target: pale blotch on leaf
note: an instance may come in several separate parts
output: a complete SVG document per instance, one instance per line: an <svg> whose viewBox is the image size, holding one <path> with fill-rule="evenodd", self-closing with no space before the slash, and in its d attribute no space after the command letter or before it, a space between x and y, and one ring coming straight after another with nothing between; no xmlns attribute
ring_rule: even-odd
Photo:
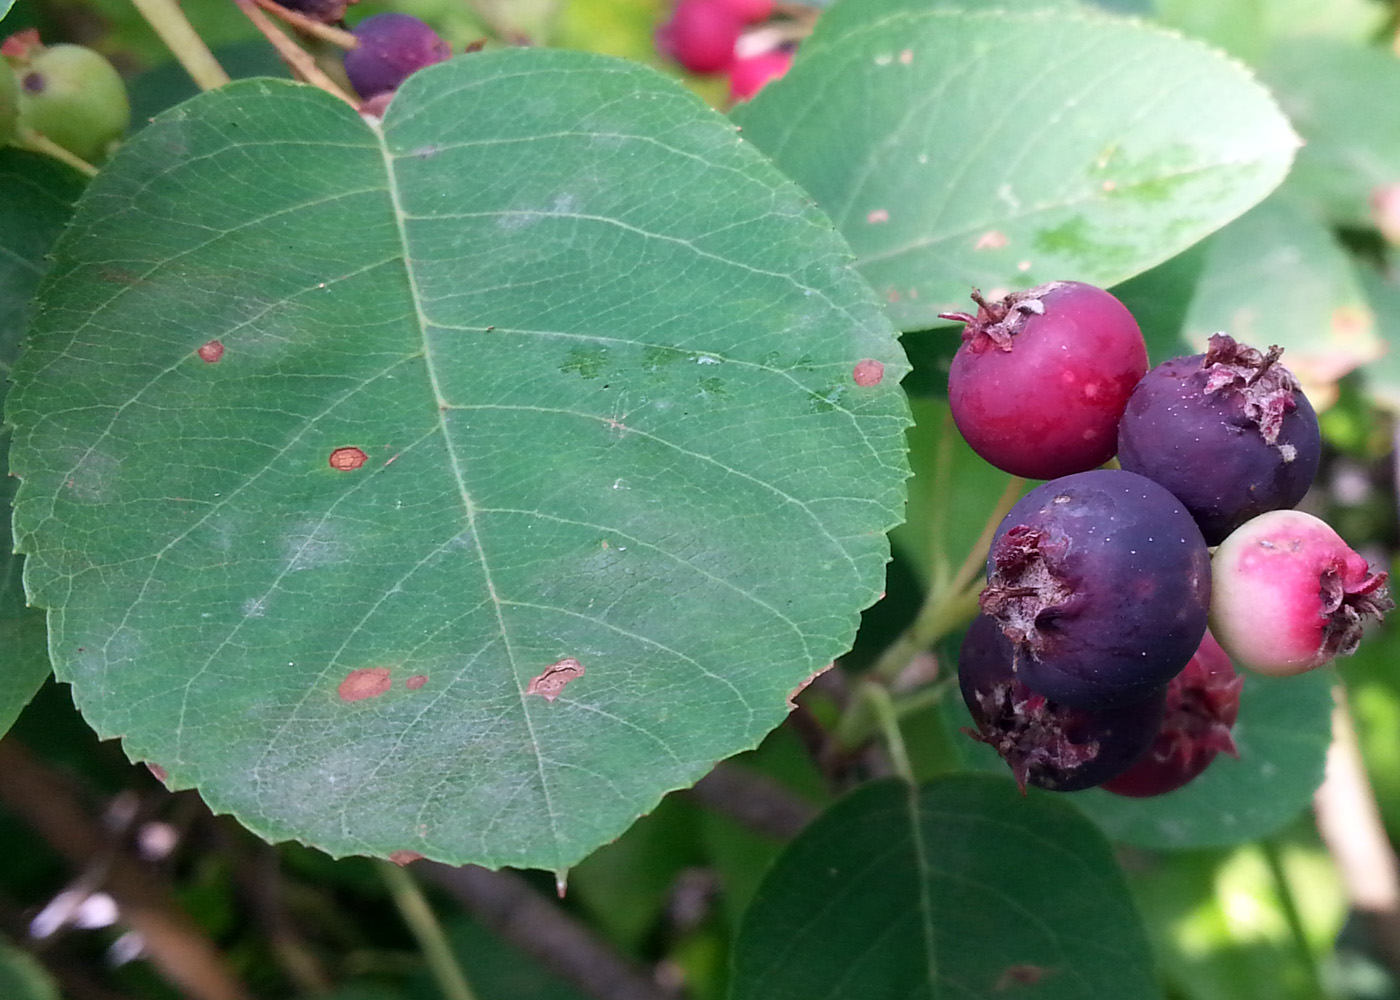
<svg viewBox="0 0 1400 1000"><path fill-rule="evenodd" d="M974 250L993 249L1000 249L1005 247L1009 241L1005 233L998 230L989 230L981 235L974 244Z"/></svg>
<svg viewBox="0 0 1400 1000"><path fill-rule="evenodd" d="M567 684L584 675L586 669L576 658L563 658L547 667L538 675L531 679L526 690L526 695L539 695L551 702L557 698Z"/></svg>
<svg viewBox="0 0 1400 1000"><path fill-rule="evenodd" d="M367 459L366 453L359 448L353 446L337 448L329 455L329 466L339 471L352 471L361 467Z"/></svg>
<svg viewBox="0 0 1400 1000"><path fill-rule="evenodd" d="M388 856L388 860L400 867L404 867L416 861L424 859L424 855L415 851L402 849L391 852Z"/></svg>
<svg viewBox="0 0 1400 1000"><path fill-rule="evenodd" d="M224 353L224 346L219 340L214 339L201 346L197 351L198 356L206 363L216 363L221 359Z"/></svg>
<svg viewBox="0 0 1400 1000"><path fill-rule="evenodd" d="M884 374L884 366L880 361L873 359L863 359L854 366L853 373L853 379L856 385L862 387L868 387L876 385L882 381Z"/></svg>
<svg viewBox="0 0 1400 1000"><path fill-rule="evenodd" d="M384 666L353 670L342 680L338 687L338 695L342 701L351 702L377 697L387 692L391 686L390 670Z"/></svg>
<svg viewBox="0 0 1400 1000"><path fill-rule="evenodd" d="M872 224L878 224L888 222L890 217L888 211L884 209L876 209L868 213L867 218L867 223Z"/></svg>

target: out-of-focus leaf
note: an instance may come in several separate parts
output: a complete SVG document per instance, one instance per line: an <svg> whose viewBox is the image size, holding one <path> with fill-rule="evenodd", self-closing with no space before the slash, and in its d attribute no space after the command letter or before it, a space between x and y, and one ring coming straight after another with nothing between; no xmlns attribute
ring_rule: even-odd
<svg viewBox="0 0 1400 1000"><path fill-rule="evenodd" d="M918 789L893 781L868 784L831 808L793 842L770 871L748 911L735 946L731 1000L881 1000L1006 997L1073 998L1129 997L1146 1000L1159 995L1150 950L1124 881L1107 844L1074 808L1037 791L1023 798L1012 783L965 775L936 781Z"/></svg>
<svg viewBox="0 0 1400 1000"><path fill-rule="evenodd" d="M320 90L278 81L239 81L180 105L137 134L93 183L61 245L10 400L21 486L15 519L32 595L50 609L51 651L88 721L268 838L299 838L335 853L416 852L445 861L566 868L721 758L754 745L786 715L788 694L850 646L860 610L877 598L904 492L905 364L890 325L827 219L720 116L657 72L596 54L513 48L451 60L415 74L399 91L380 130Z"/></svg>
<svg viewBox="0 0 1400 1000"><path fill-rule="evenodd" d="M1400 59L1386 49L1308 36L1279 47L1262 66L1261 72L1305 142L1289 179L1289 189L1316 201L1332 221L1352 225L1371 224L1369 196L1377 185L1400 182L1400 103L1391 98L1400 91Z"/></svg>
<svg viewBox="0 0 1400 1000"><path fill-rule="evenodd" d="M1324 409L1334 397L1336 381L1351 370L1380 356L1385 349L1352 259L1321 221L1290 198L1276 197L1265 202L1212 238L1186 323L1186 335L1197 351L1203 350L1211 333L1222 331L1260 349L1276 344L1286 349L1283 362L1298 376L1315 408Z"/></svg>
<svg viewBox="0 0 1400 1000"><path fill-rule="evenodd" d="M1375 402L1393 413L1400 412L1400 254L1392 250L1387 252L1383 269L1360 265L1356 269L1377 325L1377 332L1385 347L1384 352L1365 366L1362 372L1366 389Z"/></svg>
<svg viewBox="0 0 1400 1000"><path fill-rule="evenodd" d="M1369 42L1385 26L1386 7L1368 0L1330 0L1325 5L1309 0L1268 0L1264 2L1242 2L1227 0L1156 0L1156 15L1163 23L1216 45L1255 65L1268 61L1274 47L1293 39L1325 45L1334 40L1350 42L1355 48Z"/></svg>
<svg viewBox="0 0 1400 1000"><path fill-rule="evenodd" d="M1190 302L1204 265L1207 241L1192 247L1182 253L1112 289L1113 293L1127 306L1139 324L1148 348L1150 363L1156 365L1175 357L1196 352L1185 339L1185 325Z"/></svg>
<svg viewBox="0 0 1400 1000"><path fill-rule="evenodd" d="M1243 68L1206 47L1149 25L1078 7L1004 9L884 0L838 5L823 16L788 74L732 113L747 138L769 154L825 208L851 243L863 272L887 302L890 316L904 331L932 327L941 311L965 308L972 285L988 291L1068 278L1112 286L1179 253L1264 198L1286 175L1298 140L1270 96Z"/></svg>
<svg viewBox="0 0 1400 1000"><path fill-rule="evenodd" d="M39 963L28 954L0 939L0 996L8 1000L61 1000L57 985Z"/></svg>

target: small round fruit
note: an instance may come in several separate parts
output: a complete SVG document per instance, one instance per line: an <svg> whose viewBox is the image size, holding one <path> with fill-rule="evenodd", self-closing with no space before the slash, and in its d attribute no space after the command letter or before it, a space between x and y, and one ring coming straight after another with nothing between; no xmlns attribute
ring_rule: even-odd
<svg viewBox="0 0 1400 1000"><path fill-rule="evenodd" d="M1213 592L1210 617L1211 630L1230 657L1240 665L1267 675L1293 675L1324 665L1340 655L1350 655L1358 647L1366 617L1380 618L1394 607L1383 572L1373 573L1364 558L1354 552L1326 522L1298 510L1268 512L1245 523L1222 542L1213 557Z"/></svg>
<svg viewBox="0 0 1400 1000"><path fill-rule="evenodd" d="M18 118L20 126L31 129L82 159L92 162L100 161L129 126L130 108L124 83L111 63L94 50L74 44L59 44L37 49L25 65L15 67L19 85Z"/></svg>
<svg viewBox="0 0 1400 1000"><path fill-rule="evenodd" d="M427 66L447 60L452 54L450 46L426 23L411 15L398 12L387 12L366 18L352 29L359 43L345 54L344 63L347 76L357 93L366 100L394 91L411 74Z"/></svg>
<svg viewBox="0 0 1400 1000"><path fill-rule="evenodd" d="M942 313L941 317L964 322L963 341L951 364L948 392L953 419L968 444L989 463L1012 474L1030 478L1049 479L1094 469L1115 455L1118 423L1133 388L1148 369L1147 349L1136 321L1124 305L1103 289L1077 282L1052 282L990 303L974 290L978 313Z"/></svg>
<svg viewBox="0 0 1400 1000"><path fill-rule="evenodd" d="M1028 784L1054 791L1073 791L1091 787L1122 773L1144 754L1153 741L1164 717L1165 693L1160 691L1137 703L1099 711L1079 709L1056 703L1031 690L1017 676L1013 668L1014 653L994 621L981 615L970 625L959 654L959 685L977 729L967 734L994 747L1007 763L1023 792Z"/></svg>
<svg viewBox="0 0 1400 1000"><path fill-rule="evenodd" d="M1011 509L993 538L987 562L987 585L980 598L981 611L995 618L1015 650L1017 675L1030 687L1056 701L1093 710L1140 700L1165 687L1195 653L1206 630L1211 584L1210 555L1197 526L1174 496L1146 478L1120 470L1095 470L1051 481L1029 492Z"/></svg>
<svg viewBox="0 0 1400 1000"><path fill-rule="evenodd" d="M735 59L735 46L742 31L744 22L729 6L719 0L678 0L670 18L657 29L655 38L658 49L692 73L701 74L716 74L727 70Z"/></svg>
<svg viewBox="0 0 1400 1000"><path fill-rule="evenodd" d="M1123 773L1102 783L1103 789L1126 797L1152 797L1180 788L1201 775L1219 752L1239 757L1231 731L1237 717L1244 677L1237 675L1229 658L1208 631L1195 655L1167 687L1165 717L1149 751Z"/></svg>
<svg viewBox="0 0 1400 1000"><path fill-rule="evenodd" d="M1270 510L1294 507L1312 485L1320 462L1321 442L1317 417L1294 375L1279 362L1280 348L1263 353L1224 334L1215 334L1206 353L1167 361L1148 372L1132 393L1118 430L1118 458L1122 468L1147 476L1174 493L1196 520L1208 544L1215 545L1244 521Z"/></svg>
<svg viewBox="0 0 1400 1000"><path fill-rule="evenodd" d="M729 69L730 97L734 103L750 100L768 83L783 76L792 64L793 54L790 50L776 49L756 55L735 60Z"/></svg>
<svg viewBox="0 0 1400 1000"><path fill-rule="evenodd" d="M726 7L745 24L753 24L765 21L772 17L775 7L774 0L714 0L719 4Z"/></svg>

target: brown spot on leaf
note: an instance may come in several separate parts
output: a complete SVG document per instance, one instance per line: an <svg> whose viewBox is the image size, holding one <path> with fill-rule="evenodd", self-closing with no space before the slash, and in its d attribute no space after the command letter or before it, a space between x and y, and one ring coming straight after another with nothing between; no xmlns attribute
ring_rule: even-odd
<svg viewBox="0 0 1400 1000"><path fill-rule="evenodd" d="M1017 963L1007 967L996 982L993 988L994 992L1004 992L1020 986L1032 986L1038 983L1053 971L1045 967L1024 963Z"/></svg>
<svg viewBox="0 0 1400 1000"><path fill-rule="evenodd" d="M197 353L201 360L207 363L216 363L221 359L224 353L224 346L219 340L215 339L210 341L198 348Z"/></svg>
<svg viewBox="0 0 1400 1000"><path fill-rule="evenodd" d="M854 366L853 373L853 379L856 385L863 387L874 386L882 381L884 374L884 366L880 361L873 359L863 359Z"/></svg>
<svg viewBox="0 0 1400 1000"><path fill-rule="evenodd" d="M907 66L911 64L913 60L913 53L911 49L905 49L900 52L899 59L900 63Z"/></svg>
<svg viewBox="0 0 1400 1000"><path fill-rule="evenodd" d="M989 230L981 235L974 244L975 250L1004 248L1008 242L1006 234L998 230Z"/></svg>
<svg viewBox="0 0 1400 1000"><path fill-rule="evenodd" d="M390 852L387 859L400 867L404 867L416 861L424 859L424 855L415 851L403 849Z"/></svg>
<svg viewBox="0 0 1400 1000"><path fill-rule="evenodd" d="M426 684L428 679L426 675L416 675L409 678L405 681L405 687L411 690L417 690L421 688Z"/></svg>
<svg viewBox="0 0 1400 1000"><path fill-rule="evenodd" d="M571 657L562 659L551 665L530 681L526 691L527 695L539 695L551 702L557 698L567 684L584 675L586 668L576 659Z"/></svg>
<svg viewBox="0 0 1400 1000"><path fill-rule="evenodd" d="M786 704L789 711L797 709L796 699L802 691L816 680L820 676L835 666L834 661L822 667L808 676L793 689L787 697Z"/></svg>
<svg viewBox="0 0 1400 1000"><path fill-rule="evenodd" d="M330 455L329 463L332 468L341 471L352 471L362 466L367 459L366 453L358 447L349 446L335 449Z"/></svg>
<svg viewBox="0 0 1400 1000"><path fill-rule="evenodd" d="M387 667L373 667L353 670L342 680L338 687L338 694L341 700L351 702L377 697L387 692L392 685L390 671Z"/></svg>
<svg viewBox="0 0 1400 1000"><path fill-rule="evenodd" d="M160 765L150 762L145 762L145 766L154 777L163 784L168 784L168 772Z"/></svg>

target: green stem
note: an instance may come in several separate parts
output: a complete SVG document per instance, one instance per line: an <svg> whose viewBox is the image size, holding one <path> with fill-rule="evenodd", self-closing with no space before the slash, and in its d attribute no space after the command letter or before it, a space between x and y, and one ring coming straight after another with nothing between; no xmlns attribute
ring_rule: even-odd
<svg viewBox="0 0 1400 1000"><path fill-rule="evenodd" d="M867 682L860 687L860 698L867 703L879 728L896 774L911 786L916 784L913 770L903 738L898 713L887 688L881 685Z"/></svg>
<svg viewBox="0 0 1400 1000"><path fill-rule="evenodd" d="M436 917L417 883L406 870L390 862L380 862L379 867L380 873L398 910L415 938L440 989L446 1000L476 1000Z"/></svg>
<svg viewBox="0 0 1400 1000"><path fill-rule="evenodd" d="M134 6L150 25L201 90L212 90L230 82L230 78L185 16L177 0L132 0Z"/></svg>
<svg viewBox="0 0 1400 1000"><path fill-rule="evenodd" d="M89 177L95 176L99 171L97 167L32 129L21 125L17 131L17 146L33 152L48 156L59 161Z"/></svg>
<svg viewBox="0 0 1400 1000"><path fill-rule="evenodd" d="M1325 986L1313 951L1308 941L1298 905L1290 884L1277 841L1265 838L1260 844L1272 880L1276 898L1294 941L1295 949L1314 988L1314 994L1320 998L1332 997L1332 993Z"/></svg>
<svg viewBox="0 0 1400 1000"><path fill-rule="evenodd" d="M992 537L1000 523L1017 499L1025 481L1016 477L1010 477L996 505L991 512L979 537L950 581L943 587L932 585L914 621L881 655L872 669L873 676L889 682L898 676L918 653L975 616L977 608L977 598L982 588L980 573L986 559Z"/></svg>

